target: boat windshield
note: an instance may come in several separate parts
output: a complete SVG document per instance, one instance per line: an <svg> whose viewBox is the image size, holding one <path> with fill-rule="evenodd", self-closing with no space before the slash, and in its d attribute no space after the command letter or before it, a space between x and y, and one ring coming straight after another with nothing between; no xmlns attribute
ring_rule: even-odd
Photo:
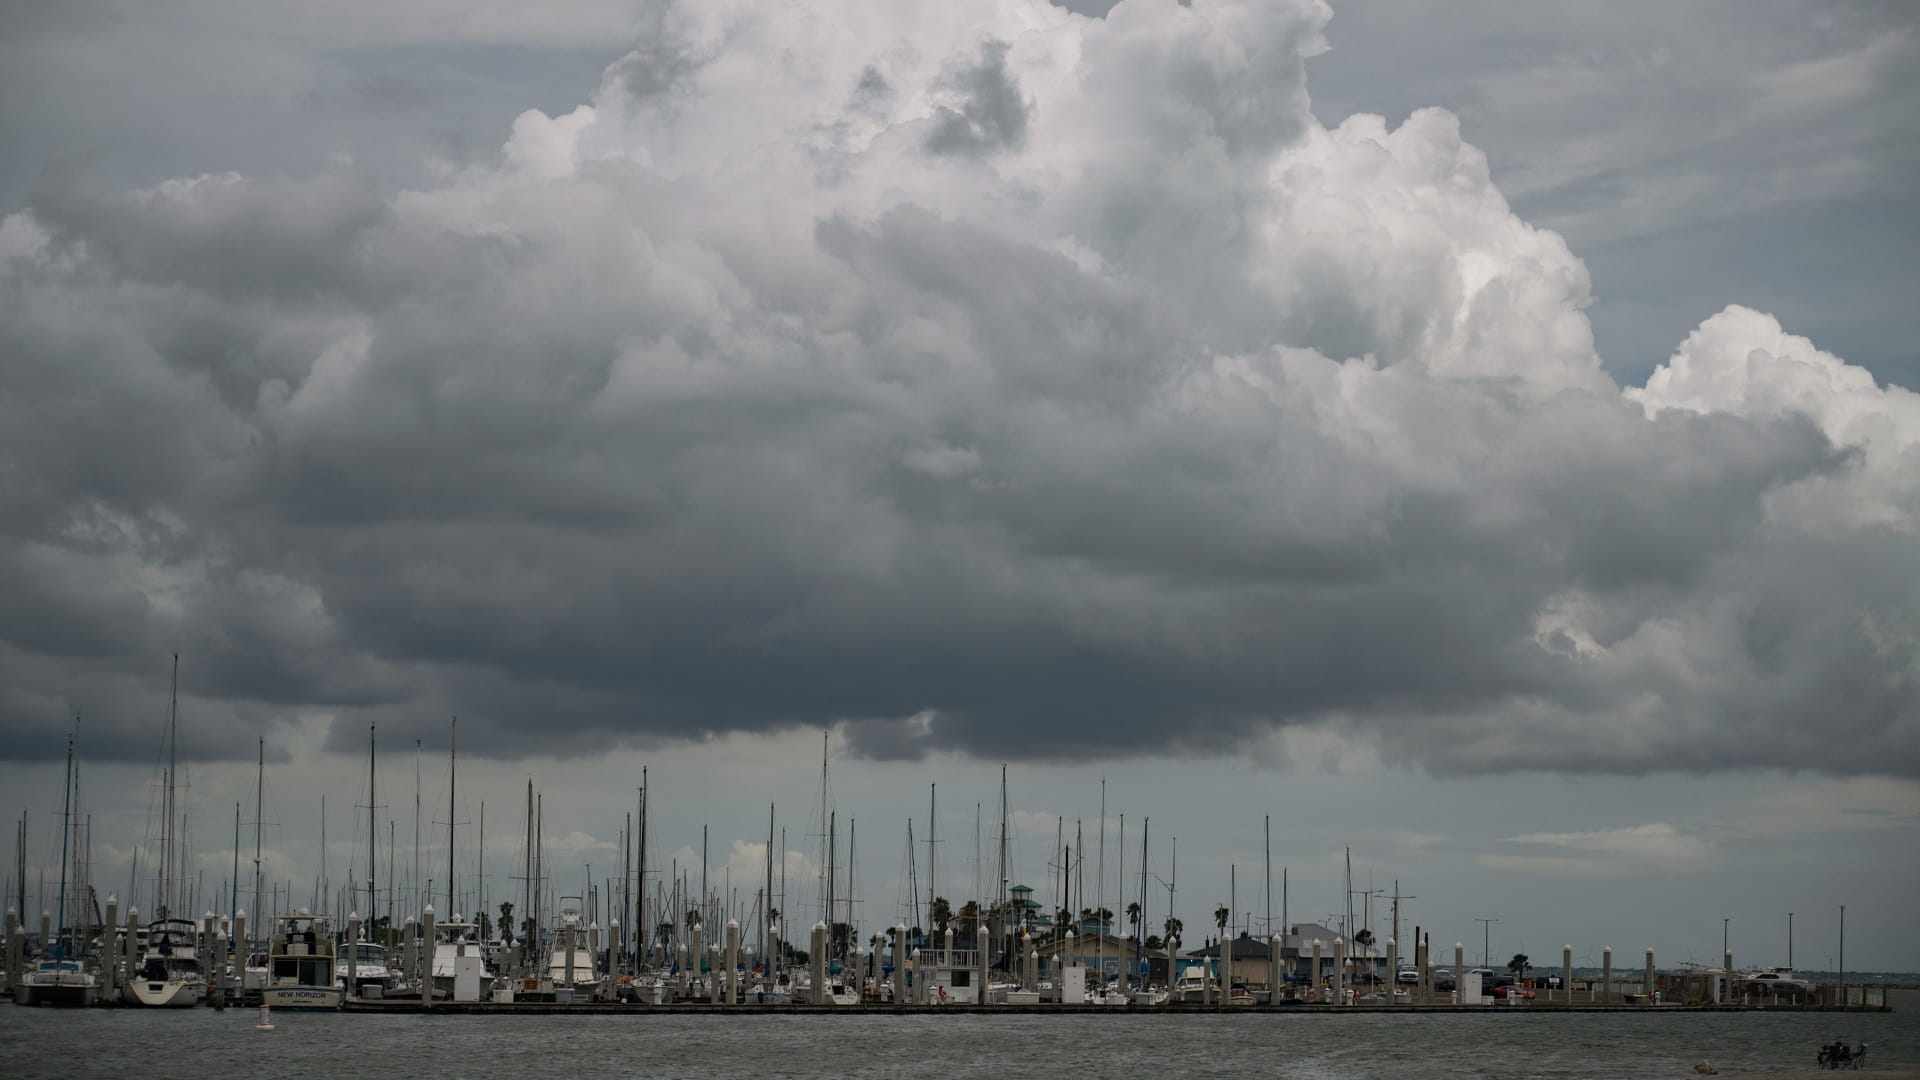
<svg viewBox="0 0 1920 1080"><path fill-rule="evenodd" d="M357 963L382 964L386 959L386 951L384 947L376 944L362 942L354 945L352 951L352 959Z"/></svg>

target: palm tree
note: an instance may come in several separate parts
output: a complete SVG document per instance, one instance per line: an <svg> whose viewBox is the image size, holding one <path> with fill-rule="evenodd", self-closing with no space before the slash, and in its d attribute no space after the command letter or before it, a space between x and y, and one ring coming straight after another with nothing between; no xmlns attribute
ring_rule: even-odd
<svg viewBox="0 0 1920 1080"><path fill-rule="evenodd" d="M1178 939L1184 927L1182 920L1170 915L1166 919L1163 925L1163 929L1169 942Z"/></svg>
<svg viewBox="0 0 1920 1080"><path fill-rule="evenodd" d="M1225 905L1218 906L1214 913L1216 924L1223 938L1225 929L1231 914Z"/></svg>
<svg viewBox="0 0 1920 1080"><path fill-rule="evenodd" d="M1516 953L1506 966L1511 970L1515 972L1521 981L1525 981L1526 972L1531 966L1529 957L1523 953Z"/></svg>
<svg viewBox="0 0 1920 1080"><path fill-rule="evenodd" d="M1142 914L1141 905L1137 902L1130 902L1125 909L1128 922L1133 930L1133 936L1138 939Z"/></svg>
<svg viewBox="0 0 1920 1080"><path fill-rule="evenodd" d="M501 902L499 909L499 925L504 932L510 933L513 926L512 915L515 906L510 902Z"/></svg>
<svg viewBox="0 0 1920 1080"><path fill-rule="evenodd" d="M930 920L934 923L937 932L943 935L948 929L954 913L948 899L944 897L937 897L933 902L929 911Z"/></svg>

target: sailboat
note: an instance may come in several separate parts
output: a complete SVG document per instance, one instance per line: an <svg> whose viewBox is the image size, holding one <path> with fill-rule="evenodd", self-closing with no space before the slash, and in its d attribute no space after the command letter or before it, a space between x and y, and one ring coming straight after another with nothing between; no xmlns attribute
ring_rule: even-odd
<svg viewBox="0 0 1920 1080"><path fill-rule="evenodd" d="M197 928L191 919L171 918L172 893L176 886L175 863L179 856L174 834L176 817L178 654L174 658L167 736L168 763L165 778L163 809L165 816L162 837L161 879L157 899L157 917L147 928L139 965L130 973L123 997L128 1004L153 1007L190 1007L199 1004L206 991L206 980L197 956Z"/></svg>
<svg viewBox="0 0 1920 1080"><path fill-rule="evenodd" d="M95 974L85 970L75 948L70 945L66 930L66 911L68 852L68 841L72 832L72 813L74 766L74 738L70 735L68 742L62 813L62 857L57 918L52 927L53 933L48 956L39 961L22 979L14 994L15 1005L84 1007L94 1005L97 991Z"/></svg>

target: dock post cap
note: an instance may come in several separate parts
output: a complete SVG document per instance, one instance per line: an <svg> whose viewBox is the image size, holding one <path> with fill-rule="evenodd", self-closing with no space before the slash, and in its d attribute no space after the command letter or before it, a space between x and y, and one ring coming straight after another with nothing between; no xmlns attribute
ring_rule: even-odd
<svg viewBox="0 0 1920 1080"><path fill-rule="evenodd" d="M730 918L725 926L729 929L738 929L740 925L737 920Z"/></svg>
<svg viewBox="0 0 1920 1080"><path fill-rule="evenodd" d="M359 921L359 916L356 910L349 913L348 918L351 921Z"/></svg>
<svg viewBox="0 0 1920 1080"><path fill-rule="evenodd" d="M424 907L423 916L430 917L435 914L435 909L430 903Z"/></svg>
<svg viewBox="0 0 1920 1080"><path fill-rule="evenodd" d="M1397 947L1396 939L1392 938L1388 938L1385 943L1386 947L1391 948Z"/></svg>
<svg viewBox="0 0 1920 1080"><path fill-rule="evenodd" d="M817 921L814 925L813 929L819 931L823 931L827 929L826 924L822 921Z"/></svg>
<svg viewBox="0 0 1920 1080"><path fill-rule="evenodd" d="M1340 946L1346 943L1337 935L1332 942L1335 946Z"/></svg>

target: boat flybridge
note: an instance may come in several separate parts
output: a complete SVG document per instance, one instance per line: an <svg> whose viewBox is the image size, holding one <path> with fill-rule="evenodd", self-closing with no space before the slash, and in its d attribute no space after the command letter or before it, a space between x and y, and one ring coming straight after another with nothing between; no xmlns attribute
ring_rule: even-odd
<svg viewBox="0 0 1920 1080"><path fill-rule="evenodd" d="M343 994L336 972L336 951L330 918L302 910L275 918L269 951L269 972L266 986L262 990L262 1003L273 1008L312 1011L332 1011L340 1006Z"/></svg>
<svg viewBox="0 0 1920 1080"><path fill-rule="evenodd" d="M450 922L437 924L432 963L432 979L434 996L437 1000L478 1001L495 976L487 959L485 946L480 937L478 925L464 920L456 913Z"/></svg>
<svg viewBox="0 0 1920 1080"><path fill-rule="evenodd" d="M206 991L206 979L198 958L196 924L190 919L162 918L148 925L138 967L130 975L123 997L128 1004L153 1007L191 1007L199 1004Z"/></svg>
<svg viewBox="0 0 1920 1080"><path fill-rule="evenodd" d="M336 978L343 983L347 993L356 998L372 1000L381 999L397 989L400 975L393 969L386 946L363 939L354 943L336 957L335 970Z"/></svg>

